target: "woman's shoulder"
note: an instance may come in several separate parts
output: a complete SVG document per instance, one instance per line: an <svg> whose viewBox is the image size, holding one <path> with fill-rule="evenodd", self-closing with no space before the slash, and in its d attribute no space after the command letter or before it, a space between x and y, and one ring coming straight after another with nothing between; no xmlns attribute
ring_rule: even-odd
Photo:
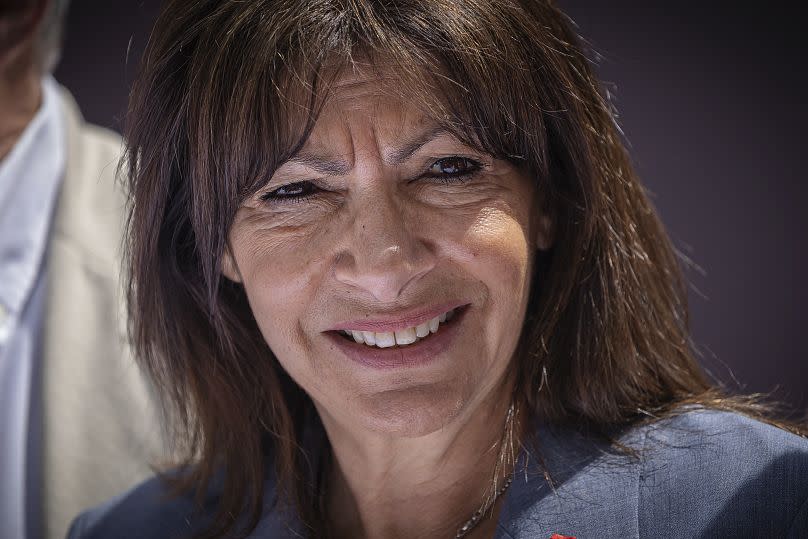
<svg viewBox="0 0 808 539"><path fill-rule="evenodd" d="M691 407L671 417L640 427L634 435L634 439L642 442L645 466L651 470L655 465L680 466L689 470L695 467L704 467L729 469L739 468L738 473L743 475L764 467L792 467L801 469L803 473L808 472L808 439L754 418L739 413L699 407Z"/></svg>
<svg viewBox="0 0 808 539"><path fill-rule="evenodd" d="M808 526L808 440L741 414L691 407L671 417L611 434L622 444L622 449L576 429L538 425L535 442L526 453L522 470L516 475L509 492L500 525L503 537L549 537L555 533L579 537L747 537L752 536L803 537Z"/></svg>
<svg viewBox="0 0 808 539"><path fill-rule="evenodd" d="M213 481L211 486L201 500L196 500L193 492L182 494L175 493L172 484L183 472L179 468L148 479L99 506L88 510L78 516L72 524L67 539L98 539L112 537L123 539L138 539L147 537L151 539L176 539L190 537L197 534L209 525L215 512L220 490L217 481Z"/></svg>
<svg viewBox="0 0 808 539"><path fill-rule="evenodd" d="M165 538L183 537L193 534L200 522L200 512L189 496L176 497L171 495L170 490L164 478L154 477L99 506L84 512L75 519L68 533L67 539L90 539L110 537L131 538L151 537L156 539Z"/></svg>
<svg viewBox="0 0 808 539"><path fill-rule="evenodd" d="M642 454L639 476L638 517L640 530L652 531L675 524L681 535L690 534L713 536L741 536L753 529L762 535L783 536L808 529L808 440L777 427L738 413L701 408L692 408L677 415L641 428Z"/></svg>
<svg viewBox="0 0 808 539"><path fill-rule="evenodd" d="M174 494L165 477L153 477L103 504L79 515L74 521L66 539L104 539L112 537L119 539L181 539L195 536L209 527L217 510L220 490L216 481L203 498L201 503L197 503L192 492L182 496ZM296 521L284 512L275 509L275 485L270 477L265 483L264 498L267 508L257 527L250 536L269 537L287 536L291 528L297 526Z"/></svg>

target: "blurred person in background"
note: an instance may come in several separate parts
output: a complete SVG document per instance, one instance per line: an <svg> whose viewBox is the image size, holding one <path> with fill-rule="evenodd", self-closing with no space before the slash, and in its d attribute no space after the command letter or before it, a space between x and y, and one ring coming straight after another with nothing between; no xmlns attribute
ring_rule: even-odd
<svg viewBox="0 0 808 539"><path fill-rule="evenodd" d="M148 459L158 456L161 439L148 386L131 360L126 343L118 281L124 197L113 179L122 144L117 134L85 123L71 95L50 76L59 58L67 0L0 0L0 433L0 538L64 537L70 519L78 510L108 498L149 473Z"/></svg>

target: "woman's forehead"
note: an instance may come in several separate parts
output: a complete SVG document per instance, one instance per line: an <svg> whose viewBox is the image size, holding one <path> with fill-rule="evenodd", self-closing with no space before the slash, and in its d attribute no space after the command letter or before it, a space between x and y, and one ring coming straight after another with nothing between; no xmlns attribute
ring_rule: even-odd
<svg viewBox="0 0 808 539"><path fill-rule="evenodd" d="M328 82L318 97L323 100L323 107L329 109L331 113L352 112L358 107L364 114L377 114L406 116L410 119L426 118L430 116L430 103L438 101L437 96L426 90L424 82L426 74L398 65L385 63L382 59L378 62L360 61L353 61L338 68L333 75L319 78Z"/></svg>
<svg viewBox="0 0 808 539"><path fill-rule="evenodd" d="M326 103L318 117L306 146L329 146L343 137L361 137L372 136L380 141L391 142L400 142L416 133L429 132L440 128L439 122L425 111L400 97L387 93L373 81L366 81L362 83L356 82L348 86L335 87L332 95Z"/></svg>
<svg viewBox="0 0 808 539"><path fill-rule="evenodd" d="M351 143L352 139L372 136L386 147L395 147L398 154L407 153L409 146L422 144L426 140L453 135L435 112L436 95L427 96L413 88L410 80L405 80L392 69L367 64L348 66L341 70L321 96L323 100L312 129L302 147L303 151L322 153L333 147Z"/></svg>

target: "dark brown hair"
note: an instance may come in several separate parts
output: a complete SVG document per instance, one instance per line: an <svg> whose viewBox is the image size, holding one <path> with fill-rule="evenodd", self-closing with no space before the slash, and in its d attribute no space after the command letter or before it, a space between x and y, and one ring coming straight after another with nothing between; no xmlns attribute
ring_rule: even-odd
<svg viewBox="0 0 808 539"><path fill-rule="evenodd" d="M141 363L165 397L189 462L180 488L194 488L200 497L220 473L222 489L211 537L232 530L238 517L248 516L244 531L253 529L262 511L263 478L273 470L281 497L318 533L317 506L300 436L313 411L308 397L287 377L258 331L241 287L221 277L221 261L231 223L241 202L260 188L277 166L304 142L328 93L330 76L360 56L376 66L395 65L405 92L420 96L426 110L466 142L529 169L555 223L555 243L535 264L529 307L515 361L520 399L532 413L549 422L579 425L602 431L671 413L683 402L697 403L758 414L752 401L725 399L710 386L696 362L688 335L686 293L676 255L628 159L613 113L569 20L547 0L253 0L172 0L164 7L151 36L132 95L126 131L131 209L128 242L131 277L129 295L133 337Z"/></svg>

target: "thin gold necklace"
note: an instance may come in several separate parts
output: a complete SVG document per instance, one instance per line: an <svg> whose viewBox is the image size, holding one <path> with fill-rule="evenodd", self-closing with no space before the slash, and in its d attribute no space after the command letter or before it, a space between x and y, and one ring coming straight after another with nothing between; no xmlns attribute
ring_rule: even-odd
<svg viewBox="0 0 808 539"><path fill-rule="evenodd" d="M504 433L500 446L500 451L495 468L491 494L485 498L481 506L457 531L454 539L459 539L469 534L483 518L486 513L493 507L497 500L511 485L513 478L512 471L502 486L498 488L498 480L503 470L509 468L513 471L515 463L515 457L513 437L516 409L515 403L511 403L506 416Z"/></svg>

